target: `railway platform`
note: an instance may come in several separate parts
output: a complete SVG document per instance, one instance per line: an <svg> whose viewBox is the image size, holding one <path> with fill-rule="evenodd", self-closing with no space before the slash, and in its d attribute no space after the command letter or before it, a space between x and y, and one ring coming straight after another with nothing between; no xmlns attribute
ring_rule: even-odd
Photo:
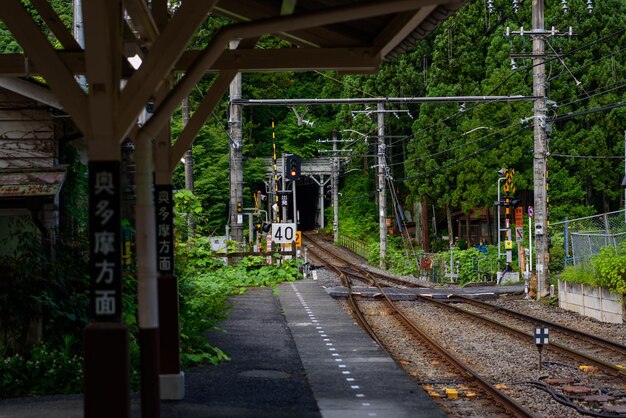
<svg viewBox="0 0 626 418"><path fill-rule="evenodd" d="M270 289L251 289L244 294L233 298L231 316L220 325L222 331L211 331L208 336L209 341L230 355L231 360L214 366L202 366L186 371L186 393L184 401L161 401L161 418L236 417L394 417L442 417L446 416L418 385L381 349L367 335L314 280L300 280L282 284L277 295ZM63 418L83 417L82 396L78 395L0 400L0 418L24 418L28 417ZM139 396L135 393L131 402L132 417L141 417Z"/></svg>

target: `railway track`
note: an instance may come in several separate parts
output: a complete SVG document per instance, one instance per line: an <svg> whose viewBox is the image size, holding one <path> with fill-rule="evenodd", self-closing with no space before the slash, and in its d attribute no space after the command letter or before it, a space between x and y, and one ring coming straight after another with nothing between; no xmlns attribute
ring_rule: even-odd
<svg viewBox="0 0 626 418"><path fill-rule="evenodd" d="M410 343L419 345L419 356L413 362L423 366L418 374L423 375L431 378L419 379L421 386L433 396L439 398L445 405L447 412L460 416L467 416L469 410L479 411L486 416L534 417L534 415L475 372L466 364L422 330L418 325L402 312L390 298L386 296L382 286L378 284L372 274L342 258L309 235L305 235L305 238L316 244L308 249L318 258L332 258L340 262L343 266L329 264L341 278L348 291L348 300L355 317L360 324L377 343L389 352L388 347L380 336L381 331L376 329L366 317L373 315L364 313L352 292L352 279L360 277L379 289L384 298L385 310L381 310L381 315L397 320L416 339ZM447 383L449 387L444 390L446 396L442 398L435 391L434 384ZM468 409L467 399L475 400ZM401 364L407 359L395 359ZM419 372L412 372L415 378Z"/></svg>
<svg viewBox="0 0 626 418"><path fill-rule="evenodd" d="M480 301L461 296L456 296L448 301L458 303L460 308L469 311L471 308L473 316L479 315L484 318L488 317L490 321L494 321L498 323L506 323L512 328L519 330L520 335L531 337L534 327L549 327L550 333L551 345L571 354L584 361L592 362L603 368L608 372L626 376L626 346L619 343L549 321Z"/></svg>
<svg viewBox="0 0 626 418"><path fill-rule="evenodd" d="M520 341L510 344L514 347L521 345L532 346L532 331L535 326L550 327L551 339L548 346L552 364L560 362L577 365L583 370L598 374L598 369L615 379L608 381L620 384L626 390L624 383L626 356L626 347L618 343L558 324L462 296L454 296L443 302L427 297L418 296L418 302L393 304L384 292L388 286L399 287L427 287L426 284L395 278L391 281L389 275L373 273L351 264L346 258L339 256L339 250L328 250L328 244L309 236L315 247L324 253L319 257L335 260L329 263L348 282L345 286L350 286L354 280L378 287L380 296L384 298L385 307L377 307L370 302L370 309L369 319L384 316L396 317L403 322L405 328L412 328L406 322L425 324L409 312L417 305L433 304L438 310L453 312L453 315L465 317L464 321L473 322L480 321L490 328L504 331ZM533 386L551 394L552 398L581 414L572 416L590 415L604 417L625 417L618 405L614 413L602 412L593 401L584 403L585 394L573 395L565 396L554 386L571 384L585 387L575 379L546 379L545 381L525 382L528 386ZM451 378L449 372L443 370L435 371L416 368L413 361L404 368L417 378L418 382L427 390L432 387L438 376L452 383L457 378ZM595 400L601 399L606 390L601 387L591 393L597 393L599 397L589 396ZM453 360L446 360L447 363L463 362L457 358ZM442 347L438 347L431 350L438 351ZM367 313L362 320L367 321ZM430 376L427 380L420 376ZM381 313L372 315L376 310ZM425 359L430 357L422 353ZM463 367L455 364L455 368ZM382 338L377 336L379 343ZM352 304L359 304L354 300ZM438 342L433 340L434 346Z"/></svg>

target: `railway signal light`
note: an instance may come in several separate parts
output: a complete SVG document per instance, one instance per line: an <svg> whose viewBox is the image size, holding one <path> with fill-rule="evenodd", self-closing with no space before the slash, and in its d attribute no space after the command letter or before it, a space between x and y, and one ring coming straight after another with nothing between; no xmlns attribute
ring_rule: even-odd
<svg viewBox="0 0 626 418"><path fill-rule="evenodd" d="M244 213L243 212L242 202L237 202L237 209L236 209L238 214Z"/></svg>
<svg viewBox="0 0 626 418"><path fill-rule="evenodd" d="M287 156L286 166L287 170L286 177L291 180L299 180L301 173L301 158L295 155Z"/></svg>

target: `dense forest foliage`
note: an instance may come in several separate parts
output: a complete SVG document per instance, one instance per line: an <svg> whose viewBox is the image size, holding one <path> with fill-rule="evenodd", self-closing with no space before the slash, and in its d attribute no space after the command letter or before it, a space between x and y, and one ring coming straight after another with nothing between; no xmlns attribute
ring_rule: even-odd
<svg viewBox="0 0 626 418"><path fill-rule="evenodd" d="M568 10L564 13L563 2L546 1L545 27L554 27L559 34L546 37L546 84L549 107L549 215L554 221L618 209L624 205L620 185L623 173L624 131L626 127L625 86L626 5L621 0L609 0L591 4L578 0L566 2ZM313 98L532 95L532 61L528 56L532 51L530 2L520 2L516 13L511 2L498 1L482 2L470 1L410 52L383 64L378 73L369 75L341 75L331 72L244 73L243 78L243 98ZM390 105L386 118L387 160L401 205L425 200L443 214L447 209L467 213L475 208L493 207L499 168L515 168L516 193L532 205L533 167L532 101L487 103L437 103ZM349 147L352 151L345 160L340 213L342 229L358 225L361 233L376 232L377 212L374 205L376 113L367 114L363 105L315 105L294 107L280 106L244 107L245 206L251 206L253 192L263 185L264 166L257 158L272 156L272 119L276 124L277 151L309 157L329 155L318 152L329 144L320 143L336 129L342 139L353 140ZM228 217L228 96L224 99L198 136L193 147L195 167L195 191L205 211L201 223L209 233L222 234ZM189 48L197 49L206 45L225 20L209 17ZM192 113L214 76L207 74L190 96ZM68 26L71 22L71 0L50 1ZM6 30L0 27L0 50L15 51L19 48ZM263 37L257 47L274 48L288 46L274 37ZM182 125L180 112L172 118L172 134L175 139ZM181 166L175 176L175 188L184 188ZM517 32L526 27L526 36L507 35L507 28ZM299 117L312 123L298 123ZM516 54L527 58L511 58Z"/></svg>
<svg viewBox="0 0 626 418"><path fill-rule="evenodd" d="M626 5L619 0L595 3L590 14L584 1L569 2L567 14L562 11L562 2L546 1L545 27L553 26L562 34L546 37L546 84L549 103L548 169L550 220L560 220L623 208L621 181L623 176L624 132L626 127L625 86ZM507 27L514 31L531 27L530 3L524 1L516 14L510 2L495 3L491 13L482 2L469 2L412 51L384 64L376 75L346 75L327 72L243 74L243 98L313 98L532 95L532 62L530 58L512 58L512 54L527 55L532 52L531 36L506 35ZM474 208L491 207L496 196L497 171L503 167L516 168L514 182L519 196L532 205L533 179L532 101L487 103L440 103L389 105L396 113L386 113L387 159L401 205L426 200L443 214L447 208L466 214ZM318 151L331 146L317 141L330 138L334 128L342 139L355 141L346 147L352 150L345 162L340 210L341 228L357 234L376 233L377 212L374 204L376 121L375 113L368 115L364 105L315 105L292 108L285 106L244 107L245 181L249 188L244 196L247 200L262 181L263 169L255 158L272 156L272 119L275 123L278 152L296 153L304 157L328 156ZM197 189L213 231L221 234L227 216L228 178L227 97L194 143ZM258 43L262 48L284 47L281 42L268 36ZM190 99L196 103L207 86L200 84ZM182 187L182 175L179 171L175 184ZM298 116L314 124L298 124ZM198 37L196 46L201 46L207 41ZM566 35L571 26L573 35Z"/></svg>

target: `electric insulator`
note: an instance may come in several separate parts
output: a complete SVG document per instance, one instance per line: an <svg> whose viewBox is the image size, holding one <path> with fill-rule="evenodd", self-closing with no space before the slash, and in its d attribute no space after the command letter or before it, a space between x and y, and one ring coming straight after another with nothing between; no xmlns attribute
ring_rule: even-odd
<svg viewBox="0 0 626 418"><path fill-rule="evenodd" d="M489 14L492 14L494 10L493 0L488 0L487 5L488 3L488 8Z"/></svg>
<svg viewBox="0 0 626 418"><path fill-rule="evenodd" d="M514 0L512 1L513 5L513 9L516 14L518 13L519 9L519 7L518 0Z"/></svg>
<svg viewBox="0 0 626 418"><path fill-rule="evenodd" d="M567 0L562 0L562 6L561 6L564 13L567 13L568 11L568 7Z"/></svg>
<svg viewBox="0 0 626 418"><path fill-rule="evenodd" d="M513 58L511 58L511 68L512 70L516 70L518 68Z"/></svg>
<svg viewBox="0 0 626 418"><path fill-rule="evenodd" d="M589 13L592 13L593 9L593 5L592 0L587 0L586 5L587 9Z"/></svg>

